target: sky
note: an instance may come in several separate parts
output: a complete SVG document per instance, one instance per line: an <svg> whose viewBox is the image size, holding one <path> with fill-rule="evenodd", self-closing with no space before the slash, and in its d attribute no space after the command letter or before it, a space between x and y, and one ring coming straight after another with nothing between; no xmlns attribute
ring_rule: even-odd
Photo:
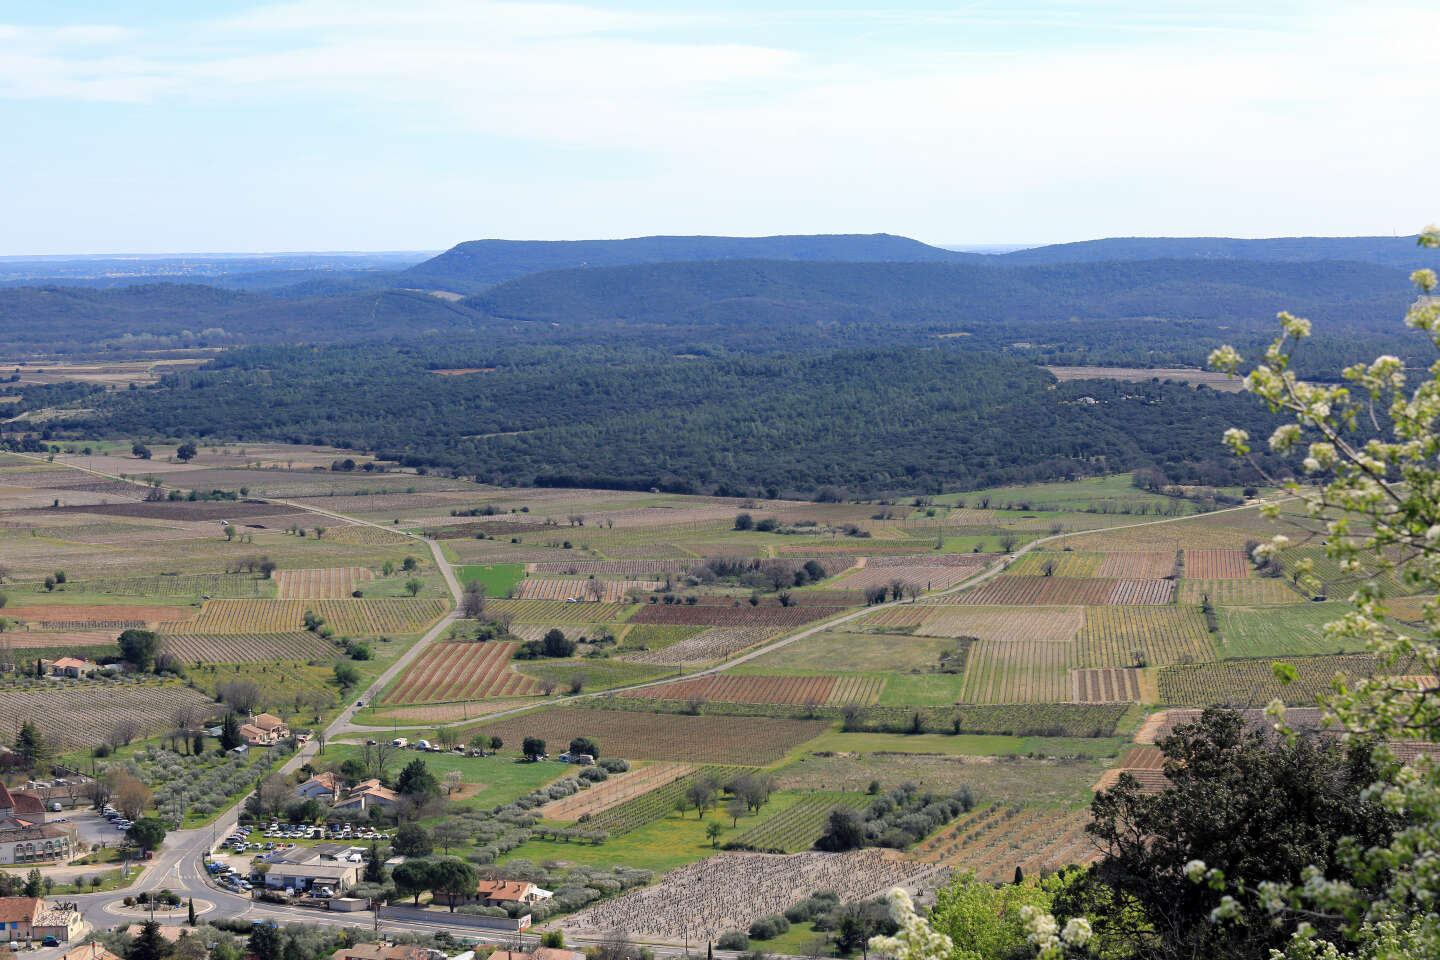
<svg viewBox="0 0 1440 960"><path fill-rule="evenodd" d="M1408 235L1437 217L1433 181L1440 148L1434 51L1440 5L1216 0L945 2L898 0L570 3L469 0L303 0L277 1L0 3L0 255L209 251L432 250L474 238L570 239L661 234L896 233L939 244L1060 242L1110 236Z"/></svg>

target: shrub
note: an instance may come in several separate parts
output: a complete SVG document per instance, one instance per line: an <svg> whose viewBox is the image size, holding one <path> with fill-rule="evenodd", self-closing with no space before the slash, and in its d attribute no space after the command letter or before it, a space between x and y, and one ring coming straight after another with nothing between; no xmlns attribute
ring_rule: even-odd
<svg viewBox="0 0 1440 960"><path fill-rule="evenodd" d="M628 761L620 758L605 758L597 761L597 766L611 774L616 774L626 772L630 769L630 765Z"/></svg>
<svg viewBox="0 0 1440 960"><path fill-rule="evenodd" d="M742 951L748 949L750 941L745 932L737 930L730 930L721 934L716 943L720 949Z"/></svg>
<svg viewBox="0 0 1440 960"><path fill-rule="evenodd" d="M788 932L790 928L790 923L785 917L778 915L769 915L755 920L750 926L748 932L751 939L760 940L768 940Z"/></svg>

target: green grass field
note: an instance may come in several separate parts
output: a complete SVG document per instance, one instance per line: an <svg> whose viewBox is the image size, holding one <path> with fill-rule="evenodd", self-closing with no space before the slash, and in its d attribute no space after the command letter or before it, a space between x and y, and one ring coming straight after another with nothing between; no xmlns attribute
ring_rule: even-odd
<svg viewBox="0 0 1440 960"><path fill-rule="evenodd" d="M923 705L956 703L960 700L964 679L963 675L939 673L915 674L899 673L886 675L886 682L878 701L879 705Z"/></svg>
<svg viewBox="0 0 1440 960"><path fill-rule="evenodd" d="M487 597L505 597L519 580L524 577L524 565L516 563L500 563L487 565L469 564L456 567L454 571L458 580L464 585L478 581L485 589Z"/></svg>
<svg viewBox="0 0 1440 960"><path fill-rule="evenodd" d="M1332 602L1322 603L1306 603L1264 608L1222 607L1218 609L1222 642L1218 647L1223 657L1274 657L1292 655L1352 652L1365 649L1363 643L1338 641L1324 638L1322 628L1325 623L1338 619L1348 609L1348 605Z"/></svg>

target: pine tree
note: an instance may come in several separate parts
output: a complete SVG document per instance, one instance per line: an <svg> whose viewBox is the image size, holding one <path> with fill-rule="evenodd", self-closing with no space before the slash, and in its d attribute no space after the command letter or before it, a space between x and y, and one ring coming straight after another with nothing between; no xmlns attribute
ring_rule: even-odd
<svg viewBox="0 0 1440 960"><path fill-rule="evenodd" d="M232 712L226 715L222 722L220 738L220 745L222 750L228 751L240 746L243 741L240 732L240 726L237 715Z"/></svg>
<svg viewBox="0 0 1440 960"><path fill-rule="evenodd" d="M368 883L384 883L384 863L380 856L379 850L376 842L372 839L364 874L364 881Z"/></svg>
<svg viewBox="0 0 1440 960"><path fill-rule="evenodd" d="M21 757L27 768L34 770L42 768L48 768L53 759L53 753L38 728L33 722L27 720L22 725L16 737L15 744L16 753Z"/></svg>
<svg viewBox="0 0 1440 960"><path fill-rule="evenodd" d="M155 921L150 920L143 923L140 931L136 937L127 956L127 960L163 960L168 953L169 943L161 936L159 924Z"/></svg>

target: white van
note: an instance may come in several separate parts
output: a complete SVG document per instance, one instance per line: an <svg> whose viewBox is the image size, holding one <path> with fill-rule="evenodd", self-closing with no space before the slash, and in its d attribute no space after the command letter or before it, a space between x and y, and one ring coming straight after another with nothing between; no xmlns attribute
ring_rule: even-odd
<svg viewBox="0 0 1440 960"><path fill-rule="evenodd" d="M399 737L392 740L391 745L392 747L403 748L408 745L408 739L403 737Z"/></svg>

